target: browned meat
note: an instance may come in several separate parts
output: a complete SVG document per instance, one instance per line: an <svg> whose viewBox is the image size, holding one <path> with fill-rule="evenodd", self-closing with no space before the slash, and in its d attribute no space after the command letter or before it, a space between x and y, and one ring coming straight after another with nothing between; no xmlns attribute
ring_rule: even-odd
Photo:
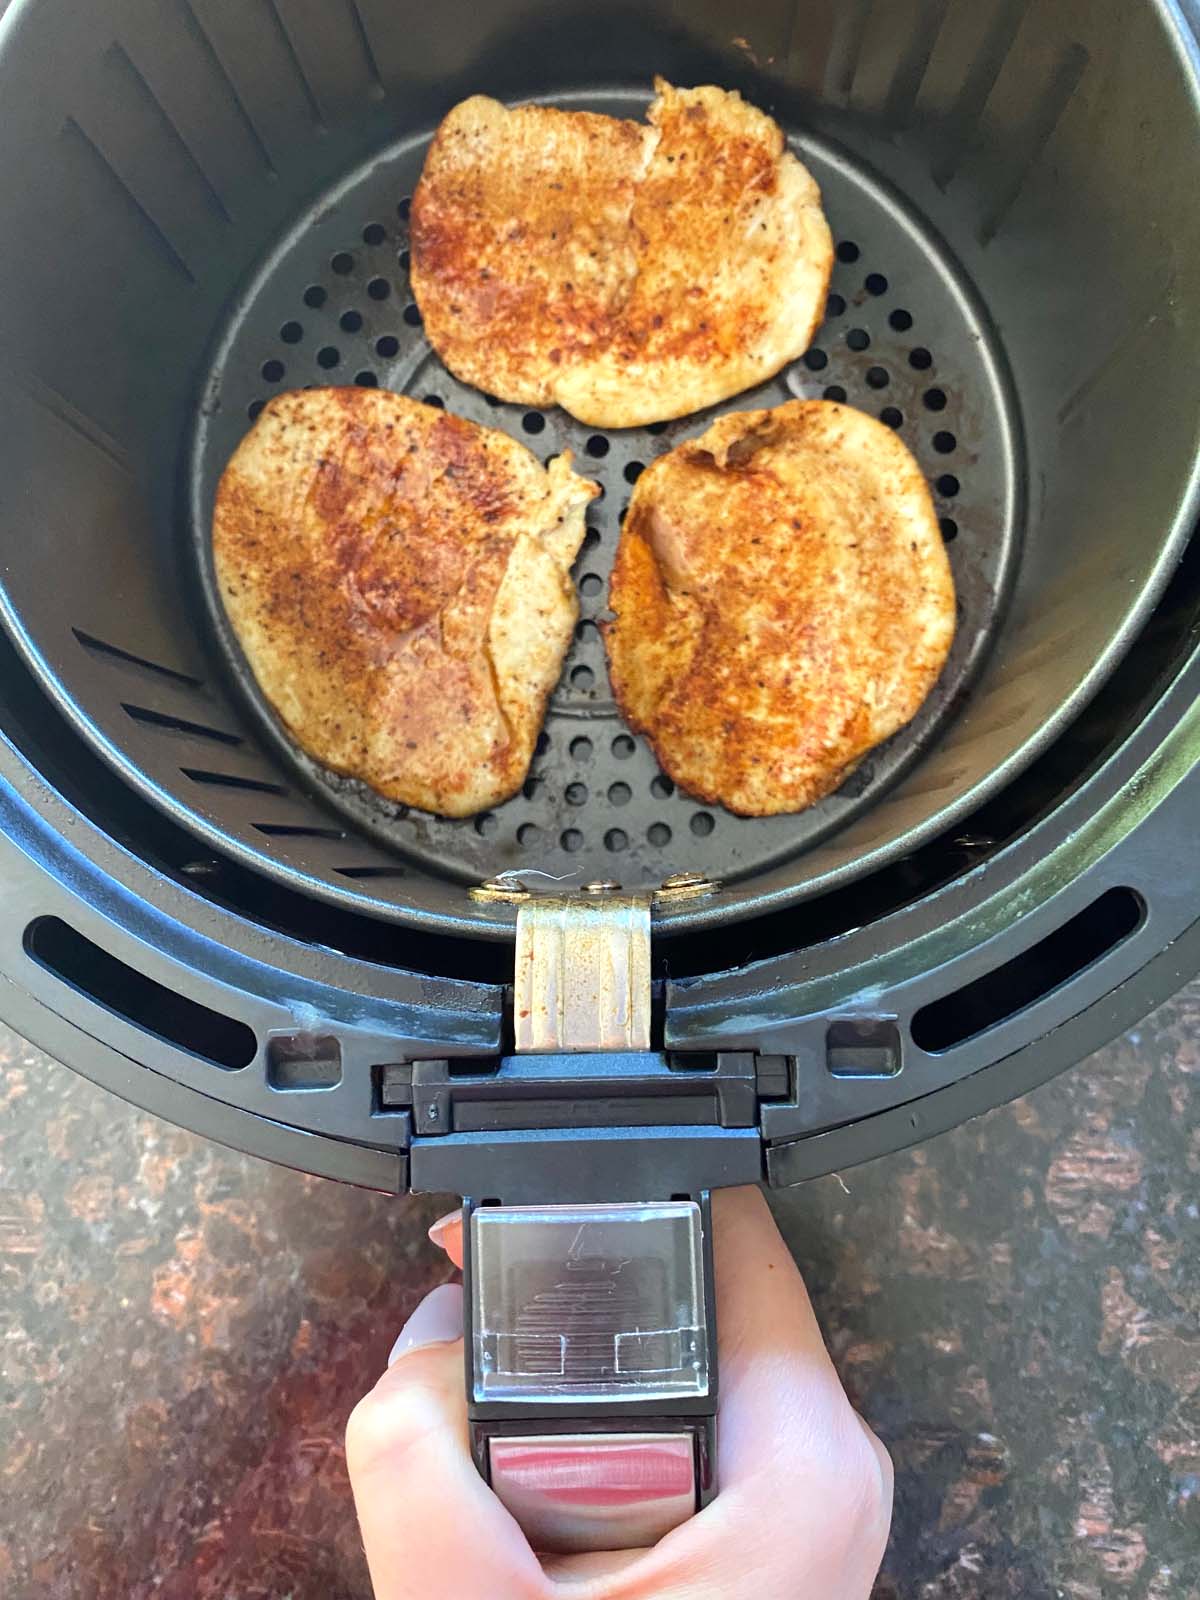
<svg viewBox="0 0 1200 1600"><path fill-rule="evenodd" d="M699 437L658 459L636 483L613 570L609 604L616 618L604 630L615 696L630 725L647 735L665 772L696 797L748 816L799 811L838 787L863 756L914 717L942 671L955 631L955 589L927 485L907 448L890 428L850 408L827 402L796 401L772 410L726 415Z"/></svg>
<svg viewBox="0 0 1200 1600"><path fill-rule="evenodd" d="M389 798L452 817L476 813L511 796L522 784L579 610L568 572L584 535L584 509L598 489L572 472L568 453L543 468L524 446L503 435L386 391L336 388L284 394L271 402L233 457L219 486L212 529L217 576L225 607L259 685L297 743L326 766L362 779Z"/></svg>
<svg viewBox="0 0 1200 1600"><path fill-rule="evenodd" d="M688 414L764 381L806 349L823 312L833 252L816 182L786 147L778 124L735 94L711 86L679 91L659 79L648 126L595 114L528 105L511 110L484 96L463 101L444 118L428 155L412 210L413 283L428 337L456 376L499 398L531 405L560 404L579 419L599 427L627 427Z"/></svg>

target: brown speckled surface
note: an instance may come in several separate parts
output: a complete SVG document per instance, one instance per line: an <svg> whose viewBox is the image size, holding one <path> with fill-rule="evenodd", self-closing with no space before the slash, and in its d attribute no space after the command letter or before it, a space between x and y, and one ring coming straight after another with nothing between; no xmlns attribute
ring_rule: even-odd
<svg viewBox="0 0 1200 1600"><path fill-rule="evenodd" d="M340 1434L351 1403L377 1372L407 1311L446 1270L423 1236L438 1201L391 1201L260 1164L144 1117L0 1031L0 1593L12 1600L356 1600L369 1594L345 1474ZM1200 984L1083 1066L1018 1103L905 1154L777 1198L778 1215L805 1271L846 1385L892 1449L897 1465L897 1517L877 1600L1106 1600L1197 1600L1200 1595Z"/></svg>

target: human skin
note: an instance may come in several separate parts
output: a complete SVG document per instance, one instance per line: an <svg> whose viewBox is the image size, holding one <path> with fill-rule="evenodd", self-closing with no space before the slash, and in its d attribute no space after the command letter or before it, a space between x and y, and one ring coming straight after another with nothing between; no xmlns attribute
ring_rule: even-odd
<svg viewBox="0 0 1200 1600"><path fill-rule="evenodd" d="M459 1294L445 1285L420 1307L400 1337L387 1372L356 1407L347 1428L347 1459L376 1600L564 1600L746 1600L867 1600L882 1557L892 1516L892 1467L886 1449L851 1406L824 1346L805 1287L761 1193L753 1188L718 1192L712 1200L721 1388L717 1441L718 1495L709 1505L647 1550L540 1556L477 1472L468 1451ZM457 1214L431 1229L433 1239L461 1267L461 1222Z"/></svg>

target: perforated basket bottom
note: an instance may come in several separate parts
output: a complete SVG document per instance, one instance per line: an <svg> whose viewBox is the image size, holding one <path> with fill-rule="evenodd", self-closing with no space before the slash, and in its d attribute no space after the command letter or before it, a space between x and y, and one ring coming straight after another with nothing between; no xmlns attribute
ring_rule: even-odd
<svg viewBox="0 0 1200 1600"><path fill-rule="evenodd" d="M599 434L557 410L542 412L497 402L453 379L427 345L408 281L408 211L428 135L394 148L319 203L280 246L232 312L209 376L191 457L190 522L212 629L269 744L331 805L372 838L437 873L472 882L506 869L535 868L565 878L615 877L632 886L695 865L724 880L745 877L799 852L856 816L914 764L957 710L990 642L1017 556L1017 472L1011 404L992 330L944 249L894 195L836 152L795 135L791 145L818 178L838 246L827 316L808 354L770 382L702 415L646 428ZM362 785L328 773L294 748L257 692L215 597L208 530L215 486L227 459L269 396L287 389L332 383L381 385L511 433L545 459L571 447L580 468L603 485L575 571L582 616L523 792L493 812L459 822L436 818L383 801ZM897 427L932 482L959 594L959 633L944 676L915 722L871 756L835 795L798 816L749 821L698 804L663 777L647 745L626 730L612 700L597 620L605 611L609 572L632 482L653 457L703 430L718 413L822 396L847 401ZM645 95L565 96L556 102L640 117Z"/></svg>

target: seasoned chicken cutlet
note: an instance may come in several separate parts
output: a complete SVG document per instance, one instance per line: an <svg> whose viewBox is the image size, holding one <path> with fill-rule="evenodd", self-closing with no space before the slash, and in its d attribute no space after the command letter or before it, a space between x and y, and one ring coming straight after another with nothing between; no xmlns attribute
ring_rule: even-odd
<svg viewBox="0 0 1200 1600"><path fill-rule="evenodd" d="M807 349L824 307L834 250L816 182L786 146L778 124L734 93L709 86L680 91L659 79L646 125L590 113L527 105L511 110L481 95L460 103L444 119L430 149L412 208L412 283L430 341L454 375L502 399L530 405L558 405L596 427L627 427L682 416L731 396L772 376Z"/></svg>
<svg viewBox="0 0 1200 1600"><path fill-rule="evenodd" d="M825 401L795 401L771 410L731 414L654 462L636 481L612 575L605 639L614 694L629 724L647 736L664 771L687 792L744 816L800 811L837 788L867 753L913 719L938 679L955 635L955 588L929 491L916 461L892 429L851 408Z"/></svg>
<svg viewBox="0 0 1200 1600"><path fill-rule="evenodd" d="M598 487L573 473L568 453L543 466L513 439L390 392L345 387L284 394L270 402L231 460L219 485L212 524L216 575L224 605L256 681L298 745L329 768L360 779L388 798L447 816L466 816L504 801L522 785L579 610L568 571L585 534L584 511Z"/></svg>

